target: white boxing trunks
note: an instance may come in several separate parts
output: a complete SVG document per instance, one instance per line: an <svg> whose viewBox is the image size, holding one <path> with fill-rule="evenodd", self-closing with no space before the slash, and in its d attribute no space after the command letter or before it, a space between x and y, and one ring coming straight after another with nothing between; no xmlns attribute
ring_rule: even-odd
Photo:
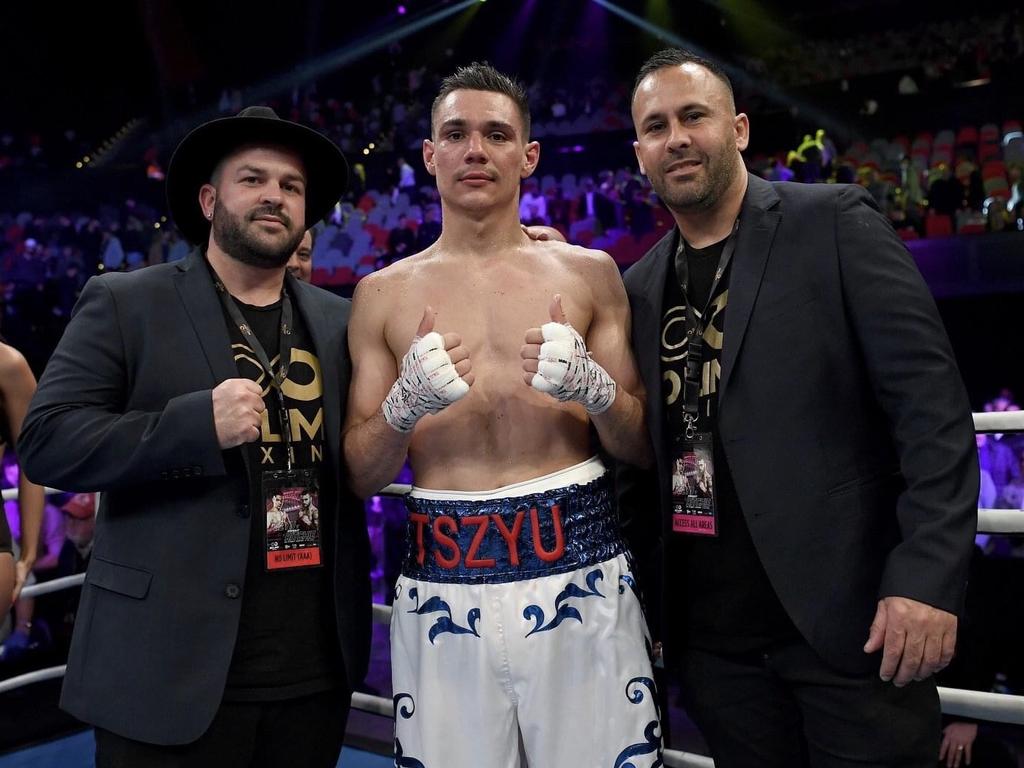
<svg viewBox="0 0 1024 768"><path fill-rule="evenodd" d="M396 710L395 761L400 768L519 768L521 753L530 768L652 768L661 764L661 731L650 661L650 640L616 518L609 474L597 457L544 477L478 494L414 488L408 499L407 552L396 588L391 633L393 687Z"/></svg>

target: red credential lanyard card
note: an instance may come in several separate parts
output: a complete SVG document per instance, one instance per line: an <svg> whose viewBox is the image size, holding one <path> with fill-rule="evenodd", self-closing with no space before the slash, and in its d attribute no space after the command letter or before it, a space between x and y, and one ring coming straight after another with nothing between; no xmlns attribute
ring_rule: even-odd
<svg viewBox="0 0 1024 768"><path fill-rule="evenodd" d="M321 551L321 525L319 507L319 494L315 474L309 470L283 471L264 472L262 480L262 494L265 525L265 543L266 567L268 571L300 568L317 567L322 564Z"/></svg>

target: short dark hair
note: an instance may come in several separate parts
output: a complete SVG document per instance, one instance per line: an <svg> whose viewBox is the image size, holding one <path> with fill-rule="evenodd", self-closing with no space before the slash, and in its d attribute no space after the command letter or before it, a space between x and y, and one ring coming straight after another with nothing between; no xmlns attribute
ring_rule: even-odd
<svg viewBox="0 0 1024 768"><path fill-rule="evenodd" d="M694 64L705 68L721 81L726 87L731 102L735 105L734 93L731 81L722 67L715 62L686 49L676 48L665 48L652 55L643 63L636 77L631 95L632 102L640 85L647 76L661 69L680 66L686 64Z"/></svg>
<svg viewBox="0 0 1024 768"><path fill-rule="evenodd" d="M473 62L467 66L458 68L454 73L443 79L438 94L431 105L431 127L433 131L433 120L437 109L445 97L456 90L473 90L499 93L509 97L517 107L524 127L524 141L529 140L531 121L528 100L524 86L516 78L503 74L486 62Z"/></svg>

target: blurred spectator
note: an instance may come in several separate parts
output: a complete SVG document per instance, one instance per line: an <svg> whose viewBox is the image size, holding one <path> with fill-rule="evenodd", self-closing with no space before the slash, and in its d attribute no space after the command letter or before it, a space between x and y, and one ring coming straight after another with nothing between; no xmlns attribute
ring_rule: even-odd
<svg viewBox="0 0 1024 768"><path fill-rule="evenodd" d="M73 495L62 505L61 510L65 516L65 528L66 538L60 551L55 578L84 573L90 560L94 538L96 493L78 493ZM47 599L48 606L40 606L39 612L48 616L51 633L55 647L65 654L69 646L74 622L77 611L81 588L76 587L47 595L40 599L40 603Z"/></svg>
<svg viewBox="0 0 1024 768"><path fill-rule="evenodd" d="M415 171L412 166L408 164L404 157L399 157L397 161L397 165L399 173L398 188L399 192L407 194L411 203L417 202L416 187L416 180Z"/></svg>
<svg viewBox="0 0 1024 768"><path fill-rule="evenodd" d="M415 250L418 252L424 250L435 242L440 235L441 230L440 213L440 207L432 204L425 207L423 213L423 221L417 229L416 235Z"/></svg>
<svg viewBox="0 0 1024 768"><path fill-rule="evenodd" d="M8 613L12 603L19 595L37 561L44 500L44 490L20 474L11 454L5 457L7 447L14 448L30 401L36 389L36 382L25 358L15 349L0 340L0 461L4 467L4 478L9 487L18 488L18 499L5 502L0 527L0 623ZM10 525L10 520L15 520L15 525Z"/></svg>
<svg viewBox="0 0 1024 768"><path fill-rule="evenodd" d="M546 211L549 225L567 233L570 225L572 203L564 198L561 188L558 184L553 184L547 188L544 194L546 203Z"/></svg>
<svg viewBox="0 0 1024 768"><path fill-rule="evenodd" d="M1010 197L1007 203L1007 208L1014 220L1019 220L1024 217L1024 172L1022 172L1022 166L1018 163L1010 163L1007 168Z"/></svg>
<svg viewBox="0 0 1024 768"><path fill-rule="evenodd" d="M47 650L52 644L52 634L49 619L36 616L36 598L19 597L14 606L15 627L0 647L0 663L14 663L23 658L26 653ZM48 501L44 505L39 551L30 575L25 582L25 586L54 578L57 574L60 554L65 538L64 516L60 510ZM20 519L16 511L18 502L5 502L5 513L15 542L21 542ZM16 464L8 464L4 469L8 481L16 485L19 472Z"/></svg>
<svg viewBox="0 0 1024 768"><path fill-rule="evenodd" d="M287 269L292 276L304 282L311 282L313 266L312 255L315 239L314 229L307 230L295 251L289 259Z"/></svg>
<svg viewBox="0 0 1024 768"><path fill-rule="evenodd" d="M102 251L100 259L105 271L113 271L120 270L125 264L125 253L121 241L114 233L117 228L116 226L111 229L103 230L101 241Z"/></svg>
<svg viewBox="0 0 1024 768"><path fill-rule="evenodd" d="M526 225L548 225L547 202L544 195L540 193L538 183L535 178L529 178L524 182L519 209L521 222Z"/></svg>
<svg viewBox="0 0 1024 768"><path fill-rule="evenodd" d="M989 471L985 469L980 469L980 478L979 509L988 509L995 508L996 501L998 497L998 492L995 484Z"/></svg>
<svg viewBox="0 0 1024 768"><path fill-rule="evenodd" d="M880 177L877 168L869 164L858 169L858 181L874 199L883 213L888 213L892 207L892 201L890 195L892 187L889 183Z"/></svg>
<svg viewBox="0 0 1024 768"><path fill-rule="evenodd" d="M1014 453L1018 460L1018 476L1008 481L1002 488L995 505L1000 508L1024 510L1024 451Z"/></svg>
<svg viewBox="0 0 1024 768"><path fill-rule="evenodd" d="M633 178L628 181L623 188L622 195L624 202L624 223L631 235L638 240L654 229L654 206L651 199L651 191L640 180Z"/></svg>
<svg viewBox="0 0 1024 768"><path fill-rule="evenodd" d="M962 188L953 175L952 170L947 164L940 164L936 170L936 175L928 190L928 200L930 209L939 215L949 218L951 230L954 222L954 217L961 207L962 199Z"/></svg>
<svg viewBox="0 0 1024 768"><path fill-rule="evenodd" d="M588 176L583 178L580 188L580 192L576 202L575 219L594 219L598 225L597 234L603 234L616 226L615 205L596 189L593 177Z"/></svg>
<svg viewBox="0 0 1024 768"><path fill-rule="evenodd" d="M994 439L991 434L978 434L976 437L979 455L979 462L982 469L988 471L997 489L997 493L1012 480L1018 480L1021 475L1021 468L1020 463L1009 446L1002 442Z"/></svg>
<svg viewBox="0 0 1024 768"><path fill-rule="evenodd" d="M388 233L388 250L387 257L390 264L414 253L416 234L409 226L409 220L406 214L401 213L398 217L396 226Z"/></svg>
<svg viewBox="0 0 1024 768"><path fill-rule="evenodd" d="M976 546L971 559L965 605L965 614L959 625L956 652L952 662L935 676L937 683L942 686L968 690L991 691L1001 664L1000 643L995 640L1005 628L1005 614L1013 609L1013 604L999 597L1005 593L1005 585L999 583L989 560ZM940 764L952 768L975 766L982 768L1016 768L1016 761L1004 743L976 720L948 715L943 717L942 737L938 757Z"/></svg>

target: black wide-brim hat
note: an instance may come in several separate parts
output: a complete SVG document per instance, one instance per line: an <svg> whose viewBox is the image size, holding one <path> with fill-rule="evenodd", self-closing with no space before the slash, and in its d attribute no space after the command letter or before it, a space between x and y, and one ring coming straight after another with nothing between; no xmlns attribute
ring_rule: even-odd
<svg viewBox="0 0 1024 768"><path fill-rule="evenodd" d="M306 170L305 228L322 219L330 212L346 188L349 167L339 148L327 137L305 126L281 119L270 107L246 107L236 116L212 120L195 128L177 146L168 165L166 187L169 209L175 225L192 244L203 244L208 240L210 223L204 216L199 203L198 192L202 185L208 183L218 162L235 149L244 145L277 145L293 150L302 157Z"/></svg>

